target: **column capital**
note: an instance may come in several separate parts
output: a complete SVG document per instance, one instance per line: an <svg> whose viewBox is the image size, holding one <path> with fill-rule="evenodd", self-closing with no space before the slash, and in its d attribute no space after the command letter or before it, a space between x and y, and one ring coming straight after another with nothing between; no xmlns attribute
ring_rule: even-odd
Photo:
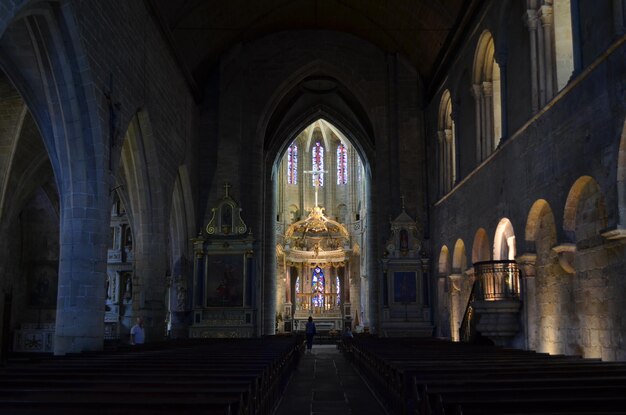
<svg viewBox="0 0 626 415"><path fill-rule="evenodd" d="M525 16L526 20L526 26L528 27L529 31L534 31L537 29L538 23L538 17L537 10L532 9L528 9Z"/></svg>
<svg viewBox="0 0 626 415"><path fill-rule="evenodd" d="M445 137L445 133L444 130L441 130L437 132L437 138L440 143L444 141Z"/></svg>
<svg viewBox="0 0 626 415"><path fill-rule="evenodd" d="M483 95L487 97L491 97L493 94L493 89L492 82L485 81L482 83L482 87Z"/></svg>
<svg viewBox="0 0 626 415"><path fill-rule="evenodd" d="M478 100L479 100L482 95L482 86L479 84L473 84L471 87L471 92L475 99Z"/></svg>
<svg viewBox="0 0 626 415"><path fill-rule="evenodd" d="M546 5L544 5L540 7L538 15L541 21L543 26L548 26L553 24L553 10L552 6Z"/></svg>
<svg viewBox="0 0 626 415"><path fill-rule="evenodd" d="M527 252L516 257L515 260L522 271L523 275L523 278L534 278L536 274L536 270L535 266L537 257L536 253Z"/></svg>

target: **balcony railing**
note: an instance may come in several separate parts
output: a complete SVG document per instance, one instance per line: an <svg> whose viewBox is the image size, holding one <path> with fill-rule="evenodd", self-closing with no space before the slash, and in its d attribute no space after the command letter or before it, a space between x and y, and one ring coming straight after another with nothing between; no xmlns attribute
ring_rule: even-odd
<svg viewBox="0 0 626 415"><path fill-rule="evenodd" d="M517 263L511 260L500 260L498 261L486 261L474 263L475 276L477 281L476 300L493 301L511 299L520 299L520 272Z"/></svg>

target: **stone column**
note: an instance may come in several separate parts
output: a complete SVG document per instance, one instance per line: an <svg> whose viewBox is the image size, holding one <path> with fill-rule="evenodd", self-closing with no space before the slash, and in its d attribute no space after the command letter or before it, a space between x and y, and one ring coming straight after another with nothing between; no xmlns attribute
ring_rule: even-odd
<svg viewBox="0 0 626 415"><path fill-rule="evenodd" d="M493 95L492 82L483 82L482 85L484 104L484 130L483 134L484 140L483 146L484 151L483 153L485 158L493 152L494 146L493 112Z"/></svg>
<svg viewBox="0 0 626 415"><path fill-rule="evenodd" d="M103 350L104 330L105 282L106 277L108 242L110 231L110 207L107 190L106 196L99 195L91 188L108 188L108 184L75 181L71 192L63 193L60 189L61 199L60 228L60 241L56 322L54 338L54 355L61 355L85 351Z"/></svg>
<svg viewBox="0 0 626 415"><path fill-rule="evenodd" d="M461 297L460 299L462 274L452 274L448 276L450 283L450 296L451 300L450 305L450 311L451 339L454 341L459 341L459 331L463 317L464 310L461 305Z"/></svg>
<svg viewBox="0 0 626 415"><path fill-rule="evenodd" d="M453 162L454 158L454 149L452 131L451 129L444 130L445 142L444 146L446 150L445 168L446 174L446 186L448 190L451 190L454 184Z"/></svg>
<svg viewBox="0 0 626 415"><path fill-rule="evenodd" d="M539 102L538 70L537 53L537 25L538 19L536 10L529 9L526 13L526 24L528 28L530 40L529 44L530 48L530 61L531 83L531 106L533 114L537 113L539 108L538 102Z"/></svg>
<svg viewBox="0 0 626 415"><path fill-rule="evenodd" d="M476 133L476 160L478 165L483 159L482 148L481 110L482 104L482 87L478 84L473 84L471 91L473 96L475 100L475 111Z"/></svg>
<svg viewBox="0 0 626 415"><path fill-rule="evenodd" d="M539 89L539 108L544 107L547 101L546 96L546 84L545 86L546 79L545 50L544 33L538 22L536 31L537 37L537 58ZM538 19L539 22L539 16Z"/></svg>
<svg viewBox="0 0 626 415"><path fill-rule="evenodd" d="M286 288L285 296L286 300L286 303L291 304L292 301L291 296L291 289L292 285L291 278L291 267L289 266L285 266L285 272L286 284L285 282Z"/></svg>
<svg viewBox="0 0 626 415"><path fill-rule="evenodd" d="M504 142L508 136L508 106L507 97L508 93L507 72L507 67L506 63L507 59L507 55L506 51L501 51L495 58L496 62L499 66L500 70L500 94L501 116L501 142ZM498 137L494 137L496 140Z"/></svg>
<svg viewBox="0 0 626 415"><path fill-rule="evenodd" d="M537 346L537 335L536 330L538 321L537 319L536 289L535 284L536 266L535 268L537 254L533 253L526 253L517 257L516 260L521 271L522 299L524 306L523 321L526 344L525 345L526 349L532 350L536 350Z"/></svg>
<svg viewBox="0 0 626 415"><path fill-rule="evenodd" d="M543 5L540 9L540 18L542 23L543 31L544 48L545 70L546 103L547 102L552 99L555 93L555 87L556 83L555 76L556 70L553 58L554 53L553 48L554 41L553 36L553 10L551 6Z"/></svg>

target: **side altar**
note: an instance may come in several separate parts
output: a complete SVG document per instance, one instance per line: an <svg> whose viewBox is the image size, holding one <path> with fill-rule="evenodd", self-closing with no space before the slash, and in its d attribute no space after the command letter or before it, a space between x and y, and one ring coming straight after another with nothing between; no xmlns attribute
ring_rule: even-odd
<svg viewBox="0 0 626 415"><path fill-rule="evenodd" d="M189 330L189 338L214 337L255 337L256 303L256 280L254 263L253 236L241 217L242 210L238 204L229 194L230 184L225 186L225 194L212 211L212 217L205 230L193 240L194 245L193 304L192 323Z"/></svg>
<svg viewBox="0 0 626 415"><path fill-rule="evenodd" d="M403 203L402 212L395 220L390 222L391 235L386 244L386 249L381 262L382 275L381 282L381 320L380 335L389 337L406 336L431 336L433 329L429 293L429 280L428 276L429 260L422 253L420 235L422 231L417 222L406 213Z"/></svg>

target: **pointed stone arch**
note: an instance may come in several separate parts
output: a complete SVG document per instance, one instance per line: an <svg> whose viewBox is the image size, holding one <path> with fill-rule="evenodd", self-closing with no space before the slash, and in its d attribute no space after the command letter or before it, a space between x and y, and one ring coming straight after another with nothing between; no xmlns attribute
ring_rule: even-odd
<svg viewBox="0 0 626 415"><path fill-rule="evenodd" d="M265 147L264 155L266 183L272 183L271 187L265 189L266 195L277 191L280 160L295 137L308 126L320 119L325 121L349 140L361 160L365 172L364 179L367 204L372 207L369 179L372 175L374 153L372 128L370 120L359 100L335 75L341 71L325 63L317 61L304 67L284 83L285 90L279 90L270 101L260 125L265 129L259 133L264 137ZM366 273L372 280L362 278L360 282L370 288L365 288L361 284L361 292L367 292L368 298L361 299L367 310L361 320L361 324L370 324L369 321L377 321L378 285L375 279L378 265L373 255L368 255L366 261ZM264 295L262 307L262 333L273 333L275 327L276 297L272 295ZM274 290L277 285L275 249L265 249L264 290ZM365 243L360 252L371 252L374 241L375 226L368 226ZM266 197L273 202L269 208L265 206L264 220L268 223L276 220L276 202L273 197ZM267 232L264 238L271 248L275 246L275 234ZM322 94L308 90L316 85L323 85L329 92ZM315 75L322 67L332 71L332 76ZM369 224L374 222L373 209L368 209L366 220ZM316 79L320 83L312 83Z"/></svg>
<svg viewBox="0 0 626 415"><path fill-rule="evenodd" d="M0 66L23 97L39 129L51 163L59 193L63 195L60 201L60 219L61 241L59 256L59 284L54 345L54 354L101 349L103 344L103 312L104 290L92 289L101 286L106 277L101 261L106 257L109 210L109 184L104 161L107 154L95 148L105 148L90 68L78 61L85 54L71 5L51 1L12 4L14 17L2 23L0 43Z"/></svg>

